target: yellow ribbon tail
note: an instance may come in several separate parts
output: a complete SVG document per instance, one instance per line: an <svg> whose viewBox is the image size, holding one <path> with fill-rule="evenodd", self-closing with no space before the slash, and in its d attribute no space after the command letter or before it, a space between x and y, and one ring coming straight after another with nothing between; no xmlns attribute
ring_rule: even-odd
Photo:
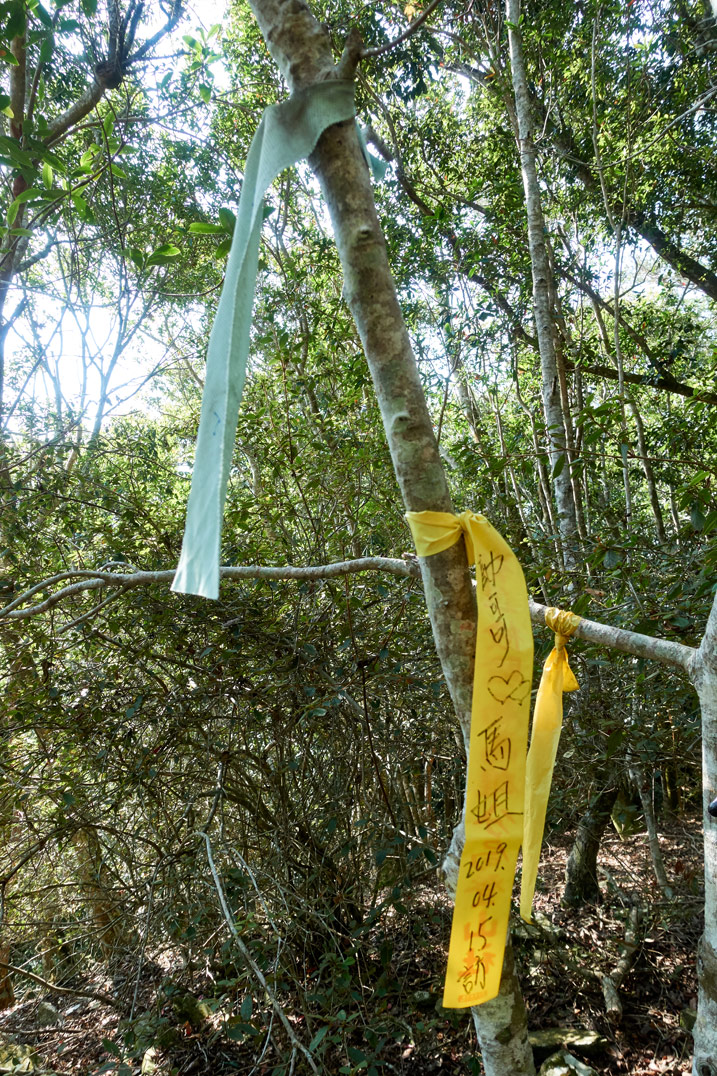
<svg viewBox="0 0 717 1076"><path fill-rule="evenodd" d="M465 815L465 838L455 899L443 1001L446 1009L480 1005L498 995L506 942L515 869L522 838L526 751L533 658L533 644L526 588L521 566L507 543L482 516L467 512L458 517L448 513L423 512L406 514L419 556L428 556L448 548L464 534L469 562L476 564L476 590L478 618Z"/></svg>
<svg viewBox="0 0 717 1076"><path fill-rule="evenodd" d="M563 692L578 690L579 686L569 665L565 645L568 637L576 628L580 619L573 614L551 609L546 614L546 623L556 631L556 644L545 663L535 705L530 746L526 763L526 783L520 909L521 917L527 922L532 922L532 908L551 783L563 722Z"/></svg>

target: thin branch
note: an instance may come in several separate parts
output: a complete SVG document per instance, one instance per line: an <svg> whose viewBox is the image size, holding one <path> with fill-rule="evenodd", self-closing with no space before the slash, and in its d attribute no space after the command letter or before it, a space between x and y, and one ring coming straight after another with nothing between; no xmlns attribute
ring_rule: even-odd
<svg viewBox="0 0 717 1076"><path fill-rule="evenodd" d="M0 619L25 619L46 611L68 597L107 586L118 586L125 590L147 585L171 583L175 574L174 569L125 573L79 570L60 573L37 584L20 595L0 611ZM406 553L403 558L367 557L315 566L225 566L220 568L220 580L262 579L285 580L320 580L369 571L380 571L406 578L421 578L417 557ZM684 644L645 635L582 618L574 634L587 642L681 667L692 675L699 650ZM24 609L17 608L36 593L68 579L78 580L60 589L43 601ZM544 628L546 607L536 602L530 601L530 615L533 623ZM717 598L708 632L711 648L713 633L717 638Z"/></svg>
<svg viewBox="0 0 717 1076"><path fill-rule="evenodd" d="M99 589L105 586L119 586L125 589L154 584L165 584L173 581L175 569L156 571L141 571L129 574L109 572L79 570L60 573L37 584L21 594L0 611L0 619L25 619L48 610L64 599L86 591ZM415 561L380 557L368 557L316 566L265 566L220 567L220 578L224 580L256 579L303 580L325 579L367 571L384 571L390 574L407 577L420 577L420 572ZM41 602L24 609L17 608L37 593L68 579L79 580L62 588Z"/></svg>
<svg viewBox="0 0 717 1076"><path fill-rule="evenodd" d="M121 1009L121 1005L116 1000L105 994L97 992L86 991L57 986L37 975L14 965L0 961L0 970L25 977L49 990L59 994L84 997L100 1001L116 1009Z"/></svg>
<svg viewBox="0 0 717 1076"><path fill-rule="evenodd" d="M442 0L432 0L427 7L409 26L404 32L395 39L381 46L366 50L361 53L361 59L371 58L384 54L403 42L413 35L427 19L438 6Z"/></svg>
<svg viewBox="0 0 717 1076"><path fill-rule="evenodd" d="M223 914L236 945L242 956L268 997L294 1048L299 1050L305 1057L312 1071L318 1074L319 1070L310 1052L298 1039L284 1011L260 968L252 956L240 935L225 897L223 889L214 861L210 839L206 832L202 831L197 834L205 841L208 862Z"/></svg>
<svg viewBox="0 0 717 1076"><path fill-rule="evenodd" d="M126 60L126 66L136 63L141 59L165 36L172 30L182 16L184 12L183 6L180 0L176 0L173 6L171 13L164 26L151 37L142 45L136 49L134 53Z"/></svg>

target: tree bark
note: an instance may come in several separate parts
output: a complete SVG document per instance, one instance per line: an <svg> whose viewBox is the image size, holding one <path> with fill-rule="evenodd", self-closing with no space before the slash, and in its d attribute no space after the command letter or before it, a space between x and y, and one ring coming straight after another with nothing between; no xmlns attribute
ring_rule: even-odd
<svg viewBox="0 0 717 1076"><path fill-rule="evenodd" d="M702 643L694 660L692 679L700 700L702 719L703 805L705 904L705 926L698 950L698 1015L693 1031L694 1045L693 1076L717 1076L717 819L708 814L707 805L717 794L717 598L716 594Z"/></svg>
<svg viewBox="0 0 717 1076"><path fill-rule="evenodd" d="M353 121L336 125L324 132L310 160L321 186L330 212L344 275L344 296L356 322L375 387L395 472L407 510L452 511L452 502L415 361L393 283L369 178ZM439 657L468 750L469 740L476 625L476 609L463 542L420 562L427 605ZM292 92L321 80L351 76L361 50L360 40L350 38L340 66L334 67L329 38L302 0L249 0L263 35ZM527 1021L522 995L508 953L499 998L473 1011L487 1076L532 1076L535 1070L526 1031ZM461 824L452 845L453 855L458 850L464 830Z"/></svg>
<svg viewBox="0 0 717 1076"><path fill-rule="evenodd" d="M531 104L519 25L521 14L520 0L506 0L511 68L518 128L520 161L526 203L529 245L533 283L534 313L541 363L543 406L554 484L559 526L565 552L566 568L573 573L578 569L577 543L578 531L576 509L571 480L571 468L567 453L565 418L561 404L558 362L555 343L557 333L551 301L551 273L545 238L545 226L536 166L536 153L532 135Z"/></svg>
<svg viewBox="0 0 717 1076"><path fill-rule="evenodd" d="M660 846L653 802L648 776L642 768L637 766L631 768L630 775L637 788L645 821L652 864L656 879L663 894L668 899L673 896Z"/></svg>
<svg viewBox="0 0 717 1076"><path fill-rule="evenodd" d="M597 876L597 858L600 844L617 796L617 787L612 787L600 791L593 799L579 823L575 840L566 867L566 884L563 898L565 903L572 906L579 906L585 903L599 902L601 896Z"/></svg>

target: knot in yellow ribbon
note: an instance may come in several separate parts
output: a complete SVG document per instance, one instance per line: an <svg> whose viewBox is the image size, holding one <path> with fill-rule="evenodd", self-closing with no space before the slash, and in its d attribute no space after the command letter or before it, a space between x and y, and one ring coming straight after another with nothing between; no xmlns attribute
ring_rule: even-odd
<svg viewBox="0 0 717 1076"><path fill-rule="evenodd" d="M580 623L581 618L570 611L552 607L545 610L545 625L555 633L555 643L556 649L561 650L565 647L566 642L575 631Z"/></svg>
<svg viewBox="0 0 717 1076"><path fill-rule="evenodd" d="M476 549L474 539L474 527L481 524L489 525L484 516L468 511L458 514L432 511L406 512L406 518L411 529L418 556L427 557L444 551L456 543L463 532L469 565L476 564Z"/></svg>

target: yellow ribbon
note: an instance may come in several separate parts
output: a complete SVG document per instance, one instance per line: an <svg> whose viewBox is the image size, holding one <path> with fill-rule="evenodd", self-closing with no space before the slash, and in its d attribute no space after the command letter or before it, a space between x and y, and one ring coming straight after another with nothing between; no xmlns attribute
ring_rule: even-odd
<svg viewBox="0 0 717 1076"><path fill-rule="evenodd" d="M562 692L577 690L579 686L569 665L565 645L580 623L580 618L571 612L550 608L545 613L545 624L555 632L555 645L545 662L535 705L530 746L526 764L526 785L520 908L521 917L527 922L531 922L531 912L552 776L562 727L563 713Z"/></svg>
<svg viewBox="0 0 717 1076"><path fill-rule="evenodd" d="M426 557L449 548L464 534L469 562L475 563L478 617L465 814L465 840L456 892L443 1001L444 1008L476 1006L495 997L499 991L517 857L522 840L525 767L533 657L533 643L526 588L521 566L509 546L484 517L466 511L458 517L446 512L406 513L419 557Z"/></svg>

